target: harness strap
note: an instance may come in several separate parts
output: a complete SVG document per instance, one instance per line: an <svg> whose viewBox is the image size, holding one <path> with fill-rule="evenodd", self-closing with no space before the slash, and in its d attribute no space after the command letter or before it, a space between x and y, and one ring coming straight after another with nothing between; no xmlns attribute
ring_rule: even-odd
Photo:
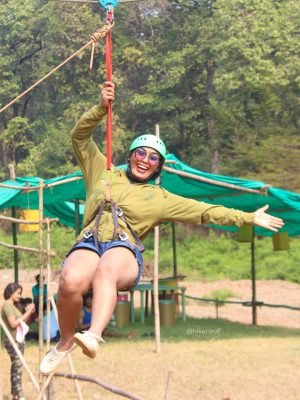
<svg viewBox="0 0 300 400"><path fill-rule="evenodd" d="M128 236L122 230L119 224L118 219L117 207L114 201L112 200L111 199L110 203L113 221L114 229L114 233L113 240L116 240L117 236L122 240L124 241L128 240Z"/></svg>
<svg viewBox="0 0 300 400"><path fill-rule="evenodd" d="M94 238L94 243L97 249L99 250L98 239L98 229L101 218L107 201L106 200L102 200L99 211L96 218L95 223L92 228L92 230Z"/></svg>
<svg viewBox="0 0 300 400"><path fill-rule="evenodd" d="M131 234L135 241L137 247L142 253L145 249L144 246L142 242L130 225L126 219L123 210L119 207L117 208L118 212L118 215L121 220L124 221Z"/></svg>
<svg viewBox="0 0 300 400"><path fill-rule="evenodd" d="M128 237L126 233L122 229L119 224L118 219L119 218L124 221L132 236L135 242L137 248L142 252L144 251L144 246L142 242L130 225L126 219L123 210L118 206L116 204L113 200L108 201L106 200L102 200L101 204L94 223L93 227L83 234L83 238L79 242L83 241L87 239L93 235L94 239L94 243L97 249L99 249L98 240L98 227L106 205L109 201L113 220L114 229L113 240L116 240L118 236L121 241L128 241Z"/></svg>

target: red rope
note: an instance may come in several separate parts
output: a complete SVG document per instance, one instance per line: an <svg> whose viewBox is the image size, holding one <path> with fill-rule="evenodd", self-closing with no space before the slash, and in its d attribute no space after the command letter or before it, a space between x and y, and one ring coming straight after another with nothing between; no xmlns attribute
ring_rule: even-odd
<svg viewBox="0 0 300 400"><path fill-rule="evenodd" d="M106 164L107 170L111 170L112 158L112 103L113 102L109 101L108 108L107 120L106 139L106 160L107 158ZM106 73L108 81L112 81L112 49L111 32L109 31L106 36ZM112 22L109 18L113 18L113 14L108 13L108 17L108 22Z"/></svg>

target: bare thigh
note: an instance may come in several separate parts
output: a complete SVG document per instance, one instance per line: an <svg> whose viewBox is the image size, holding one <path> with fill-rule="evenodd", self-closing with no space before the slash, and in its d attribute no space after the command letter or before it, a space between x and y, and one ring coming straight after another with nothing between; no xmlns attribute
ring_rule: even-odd
<svg viewBox="0 0 300 400"><path fill-rule="evenodd" d="M59 283L60 289L66 290L72 292L76 291L82 294L86 293L90 287L94 278L100 259L99 255L92 251L84 249L79 249L72 252L67 258L64 263Z"/></svg>
<svg viewBox="0 0 300 400"><path fill-rule="evenodd" d="M137 261L133 252L126 248L122 247L115 247L106 251L102 256L99 262L97 269L97 275L110 280L114 282L118 290L126 288L133 284L138 274L138 265Z"/></svg>

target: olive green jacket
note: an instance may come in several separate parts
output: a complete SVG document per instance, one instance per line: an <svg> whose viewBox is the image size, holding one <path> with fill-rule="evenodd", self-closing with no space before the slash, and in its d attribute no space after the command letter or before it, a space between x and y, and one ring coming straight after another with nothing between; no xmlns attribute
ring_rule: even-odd
<svg viewBox="0 0 300 400"><path fill-rule="evenodd" d="M92 138L93 132L100 120L105 116L106 112L97 104L84 114L75 126L72 132L72 143L80 167L84 177L86 189L86 199L84 219L84 228L79 237L93 225L95 214L106 194L106 189L110 190L111 197L123 211L128 222L139 238L143 240L154 226L166 221L173 221L194 224L203 224L212 223L220 225L234 225L253 224L253 213L248 213L233 209L226 208L220 205L212 205L175 195L157 186L141 183L134 183L129 180L124 170L119 170L112 166L112 171L106 171L106 158L100 151ZM98 240L106 242L112 240L114 228L109 204L104 212L99 225L98 233ZM125 223L121 219L119 223L123 231L134 241Z"/></svg>

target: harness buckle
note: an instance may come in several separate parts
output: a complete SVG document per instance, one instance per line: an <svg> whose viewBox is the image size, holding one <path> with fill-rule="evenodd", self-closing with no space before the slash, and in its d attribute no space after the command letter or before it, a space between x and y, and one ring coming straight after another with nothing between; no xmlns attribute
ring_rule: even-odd
<svg viewBox="0 0 300 400"><path fill-rule="evenodd" d="M90 229L84 233L83 236L85 239L88 239L93 236L93 231Z"/></svg>
<svg viewBox="0 0 300 400"><path fill-rule="evenodd" d="M119 238L121 241L125 241L128 240L128 237L126 233L122 232L118 234Z"/></svg>
<svg viewBox="0 0 300 400"><path fill-rule="evenodd" d="M122 217L124 213L123 214L123 210L119 207L116 207L116 212L119 217Z"/></svg>

